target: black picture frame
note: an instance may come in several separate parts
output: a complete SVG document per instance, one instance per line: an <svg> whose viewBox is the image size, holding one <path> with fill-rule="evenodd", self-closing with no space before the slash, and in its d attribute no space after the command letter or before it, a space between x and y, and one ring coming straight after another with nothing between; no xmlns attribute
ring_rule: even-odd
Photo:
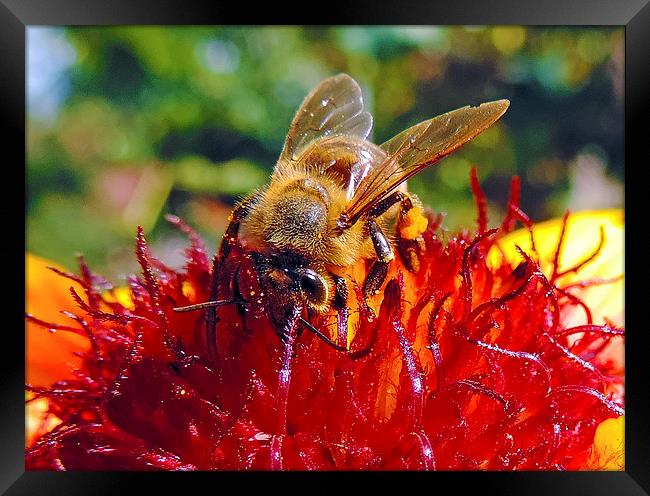
<svg viewBox="0 0 650 496"><path fill-rule="evenodd" d="M636 270L626 270L626 296L633 302L643 298L647 291L641 284L645 267L641 252L648 252L644 249L645 205L636 205L646 184L638 176L648 158L640 153L644 144L642 116L648 108L650 81L650 7L647 0L556 0L541 2L518 0L475 1L461 0L431 4L422 0L416 3L394 2L379 6L346 1L344 9L329 1L322 10L307 4L303 10L271 4L250 8L232 3L183 0L156 1L0 0L0 120L5 144L2 159L4 163L3 224L22 225L20 212L12 207L25 198L19 186L20 167L25 161L25 60L26 27L37 25L192 24L411 24L424 25L447 24L480 25L489 24L538 25L604 25L625 27L625 158L632 168L625 178L625 200L626 224L636 227L626 229L626 264ZM214 490L226 490L221 479L247 477L251 474L199 473L191 475L93 472L75 473L24 472L24 335L17 330L24 328L24 293L19 290L24 285L24 246L19 233L6 226L5 242L0 244L0 273L13 278L0 285L9 294L1 312L12 317L2 331L6 341L0 367L0 419L0 491L9 494L111 494L141 482L152 492L164 487L164 492L195 490L205 483ZM650 405L647 331L638 305L626 302L626 367L625 472L536 472L514 473L455 472L402 475L420 479L430 489L472 487L479 491L498 494L637 495L650 494ZM346 484L350 473L327 474L322 489L335 490ZM367 483L396 481L395 474L355 474ZM305 478L310 491L312 474L293 474ZM278 490L289 482L278 478ZM275 479L276 474L254 474Z"/></svg>

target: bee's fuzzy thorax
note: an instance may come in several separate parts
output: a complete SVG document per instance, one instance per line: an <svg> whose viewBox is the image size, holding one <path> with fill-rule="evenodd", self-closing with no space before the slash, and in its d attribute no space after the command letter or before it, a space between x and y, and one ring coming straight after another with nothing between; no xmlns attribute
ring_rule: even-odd
<svg viewBox="0 0 650 496"><path fill-rule="evenodd" d="M328 176L309 176L296 172L294 176L272 181L268 187L257 194L259 199L240 226L240 237L247 246L262 252L288 250L294 250L314 258L314 262L336 266L349 266L364 257L373 257L372 244L368 238L363 224L359 223L338 237L330 235L346 202L346 192Z"/></svg>

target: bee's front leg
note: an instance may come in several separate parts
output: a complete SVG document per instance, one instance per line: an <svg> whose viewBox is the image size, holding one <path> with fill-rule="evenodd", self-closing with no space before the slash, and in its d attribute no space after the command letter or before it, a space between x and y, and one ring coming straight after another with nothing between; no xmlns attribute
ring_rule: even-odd
<svg viewBox="0 0 650 496"><path fill-rule="evenodd" d="M365 280L363 290L364 300L371 296L377 294L386 278L390 261L394 259L394 253L388 239L374 219L368 219L367 223L367 227L377 255L377 259L373 264Z"/></svg>
<svg viewBox="0 0 650 496"><path fill-rule="evenodd" d="M218 296L219 276L219 268L221 264L228 256L237 239L241 223L259 200L259 194L253 194L237 205L231 214L228 225L224 233L222 241L218 252L214 259L212 269L212 277L210 295L210 301L216 301ZM216 326L217 322L216 307L208 307L206 314L206 338L209 356L217 363L219 359L218 356L216 338Z"/></svg>
<svg viewBox="0 0 650 496"><path fill-rule="evenodd" d="M229 222L224 233L217 258L221 260L225 259L236 242L241 222L243 221L253 208L255 204L259 201L259 194L253 194L245 199L235 207L229 218Z"/></svg>

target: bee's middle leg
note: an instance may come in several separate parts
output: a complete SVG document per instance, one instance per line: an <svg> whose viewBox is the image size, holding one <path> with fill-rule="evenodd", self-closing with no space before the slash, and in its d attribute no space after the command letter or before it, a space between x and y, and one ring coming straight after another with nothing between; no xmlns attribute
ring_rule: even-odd
<svg viewBox="0 0 650 496"><path fill-rule="evenodd" d="M367 223L369 234L374 246L377 257L368 274L364 283L363 290L364 300L378 292L386 278L390 261L394 259L394 252L385 234L375 220L369 219Z"/></svg>

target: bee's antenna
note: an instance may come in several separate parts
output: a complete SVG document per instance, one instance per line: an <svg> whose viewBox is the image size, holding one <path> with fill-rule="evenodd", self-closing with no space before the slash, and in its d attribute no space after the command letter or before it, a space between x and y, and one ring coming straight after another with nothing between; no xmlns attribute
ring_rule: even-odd
<svg viewBox="0 0 650 496"><path fill-rule="evenodd" d="M212 307L216 307L223 306L231 304L244 304L245 301L238 299L234 299L230 300L223 300L209 301L186 306L176 307L173 308L174 311L179 313L183 312L187 312L199 310Z"/></svg>
<svg viewBox="0 0 650 496"><path fill-rule="evenodd" d="M313 333L326 343L335 349L339 351L346 352L350 351L346 348L341 346L335 343L328 337L306 320L300 316L300 320L304 327Z"/></svg>

